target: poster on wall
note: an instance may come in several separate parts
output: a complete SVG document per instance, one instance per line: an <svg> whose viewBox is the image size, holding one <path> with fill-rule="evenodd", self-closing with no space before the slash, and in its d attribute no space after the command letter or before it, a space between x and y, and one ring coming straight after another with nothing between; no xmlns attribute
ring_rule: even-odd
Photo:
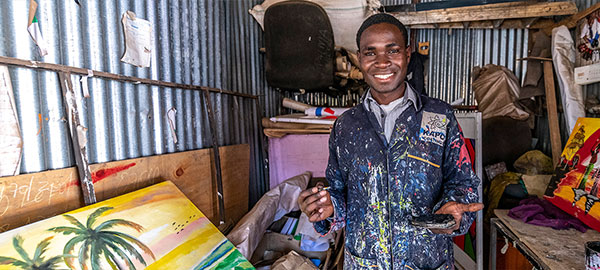
<svg viewBox="0 0 600 270"><path fill-rule="evenodd" d="M192 203L173 183L167 181L156 185L18 228L0 234L0 269L197 269L255 269L243 256Z"/></svg>
<svg viewBox="0 0 600 270"><path fill-rule="evenodd" d="M577 84L583 85L593 83L600 81L600 9L596 9L586 16L578 21L575 35L576 41L576 46L577 50L575 64L575 80Z"/></svg>
<svg viewBox="0 0 600 270"><path fill-rule="evenodd" d="M545 193L545 199L546 199L566 212L574 216L595 230L600 231L600 162L599 158L600 152L600 118L579 118L571 134L561 155L560 161L555 170L556 174L550 181Z"/></svg>

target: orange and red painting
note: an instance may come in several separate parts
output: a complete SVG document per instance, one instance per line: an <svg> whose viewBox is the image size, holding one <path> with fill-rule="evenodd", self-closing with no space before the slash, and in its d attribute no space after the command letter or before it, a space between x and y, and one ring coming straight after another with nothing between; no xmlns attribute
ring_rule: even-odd
<svg viewBox="0 0 600 270"><path fill-rule="evenodd" d="M214 226L177 188L173 183L167 181L156 185L25 226L0 234L0 269L140 269L255 269Z"/></svg>
<svg viewBox="0 0 600 270"><path fill-rule="evenodd" d="M578 218L587 225L596 230L600 231L600 162L599 158L600 150L600 118L579 118L562 153L560 161L556 168L556 174L552 179L549 184L545 194L546 199L566 212Z"/></svg>

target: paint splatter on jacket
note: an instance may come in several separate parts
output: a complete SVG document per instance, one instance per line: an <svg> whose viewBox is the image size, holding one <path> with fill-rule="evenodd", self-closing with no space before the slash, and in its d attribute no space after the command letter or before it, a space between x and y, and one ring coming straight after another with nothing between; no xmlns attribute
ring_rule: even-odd
<svg viewBox="0 0 600 270"><path fill-rule="evenodd" d="M479 180L472 171L469 157L462 134L450 106L442 101L424 96L418 96L415 106L410 106L398 117L389 144L373 112L368 111L361 104L344 113L336 122L330 136L329 146L330 156L326 174L331 186L330 193L335 209L333 218L315 223L315 228L321 235L346 227L345 269L453 269L452 236L466 233L474 218L476 213L464 213L459 229L451 235L434 234L427 230L411 226L409 222L412 217L434 212L447 202L473 203L478 201L477 188Z"/></svg>

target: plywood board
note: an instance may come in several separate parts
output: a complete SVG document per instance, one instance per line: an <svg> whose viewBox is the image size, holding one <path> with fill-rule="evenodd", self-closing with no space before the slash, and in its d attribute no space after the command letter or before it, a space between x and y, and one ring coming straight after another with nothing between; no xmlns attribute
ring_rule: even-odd
<svg viewBox="0 0 600 270"><path fill-rule="evenodd" d="M20 268L27 269L132 269L255 269L233 245L208 219L172 182L166 181L158 184L37 222L0 234L0 270Z"/></svg>
<svg viewBox="0 0 600 270"><path fill-rule="evenodd" d="M249 190L249 161L250 151L248 144L234 146L220 147L219 151L221 159L222 176L223 182L223 192L225 208L226 222L233 222L230 224L234 225L248 212ZM215 224L219 221L216 196L214 196L214 211L212 220ZM214 190L213 195L216 195L216 180L213 181ZM211 153L211 164L215 162Z"/></svg>
<svg viewBox="0 0 600 270"><path fill-rule="evenodd" d="M155 184L165 180L171 180L213 223L219 220L216 197L216 181L211 166L212 153L210 149L197 150L90 165L96 194L99 201L104 200ZM84 205L76 168L67 168L17 176L0 178L0 232L79 208ZM249 145L235 145L220 147L223 176L223 183L226 215L231 212L229 220L236 222L248 211Z"/></svg>

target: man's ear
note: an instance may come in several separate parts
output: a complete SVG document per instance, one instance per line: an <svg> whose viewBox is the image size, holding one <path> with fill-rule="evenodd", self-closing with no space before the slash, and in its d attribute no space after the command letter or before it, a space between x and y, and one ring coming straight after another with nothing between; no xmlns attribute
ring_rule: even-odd
<svg viewBox="0 0 600 270"><path fill-rule="evenodd" d="M408 46L407 46L405 50L407 50L404 52L408 55L407 56L408 61L410 61L411 53L411 49L410 45Z"/></svg>

